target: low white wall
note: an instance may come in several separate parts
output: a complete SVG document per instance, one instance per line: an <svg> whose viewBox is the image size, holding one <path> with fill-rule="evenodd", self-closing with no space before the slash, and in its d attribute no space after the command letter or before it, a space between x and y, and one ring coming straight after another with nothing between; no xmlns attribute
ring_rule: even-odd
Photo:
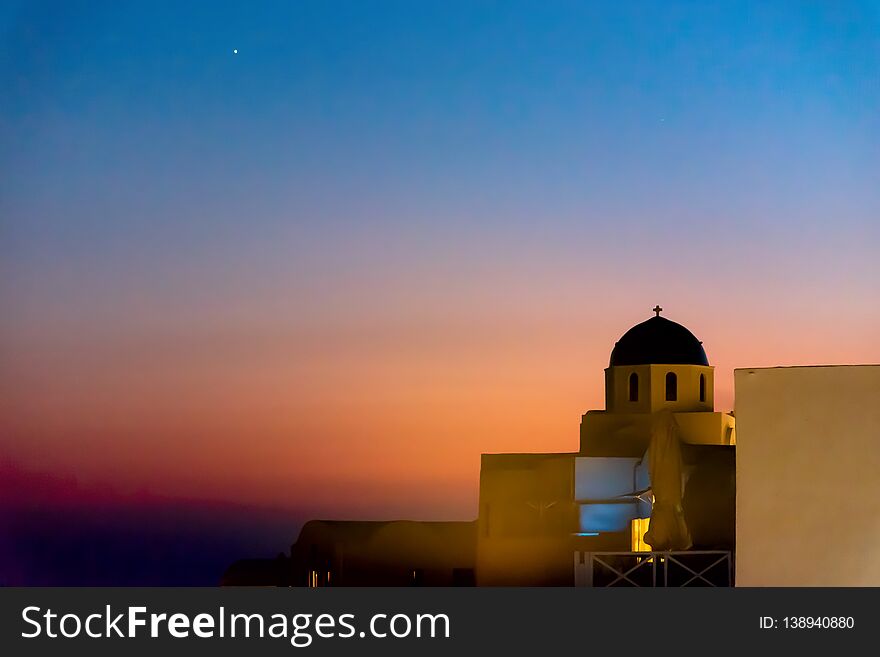
<svg viewBox="0 0 880 657"><path fill-rule="evenodd" d="M735 372L737 444L736 582L738 586L880 586L880 365L740 369Z"/></svg>

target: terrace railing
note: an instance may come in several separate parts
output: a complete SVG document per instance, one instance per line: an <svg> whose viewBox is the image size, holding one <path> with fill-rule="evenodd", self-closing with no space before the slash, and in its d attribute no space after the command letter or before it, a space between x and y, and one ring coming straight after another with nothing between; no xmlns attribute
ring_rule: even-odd
<svg viewBox="0 0 880 657"><path fill-rule="evenodd" d="M575 586L590 587L616 587L620 586L643 587L686 587L691 586L728 587L733 585L733 553L729 551L692 551L642 552L585 552L579 551L574 553L574 570Z"/></svg>

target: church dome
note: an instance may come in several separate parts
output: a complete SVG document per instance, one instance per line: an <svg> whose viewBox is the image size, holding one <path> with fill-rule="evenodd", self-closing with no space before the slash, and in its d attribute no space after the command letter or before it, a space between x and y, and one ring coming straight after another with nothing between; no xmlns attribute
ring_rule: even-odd
<svg viewBox="0 0 880 657"><path fill-rule="evenodd" d="M659 310L655 309L658 315L631 328L616 342L610 357L610 366L642 365L649 364L684 364L708 366L709 363L701 342L684 326L659 316Z"/></svg>

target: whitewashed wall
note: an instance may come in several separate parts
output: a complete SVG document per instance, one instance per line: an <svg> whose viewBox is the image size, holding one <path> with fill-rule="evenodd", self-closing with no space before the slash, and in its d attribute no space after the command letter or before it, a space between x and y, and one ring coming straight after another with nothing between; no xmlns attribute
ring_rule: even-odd
<svg viewBox="0 0 880 657"><path fill-rule="evenodd" d="M735 371L737 440L737 530L736 578L738 586L880 586L880 365L742 369Z"/></svg>

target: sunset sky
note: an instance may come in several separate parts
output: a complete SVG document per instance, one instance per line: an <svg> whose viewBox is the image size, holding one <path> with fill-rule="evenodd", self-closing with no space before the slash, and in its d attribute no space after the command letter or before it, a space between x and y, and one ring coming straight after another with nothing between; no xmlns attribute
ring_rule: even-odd
<svg viewBox="0 0 880 657"><path fill-rule="evenodd" d="M733 408L733 367L880 361L880 7L877 3L493 2L0 2L0 464L22 500L39 493L46 504L141 496L296 509L308 518L475 518L481 452L577 450L580 414L603 405L603 372L615 340L657 304L700 337L716 370L717 408ZM72 485L39 488L54 478Z"/></svg>

